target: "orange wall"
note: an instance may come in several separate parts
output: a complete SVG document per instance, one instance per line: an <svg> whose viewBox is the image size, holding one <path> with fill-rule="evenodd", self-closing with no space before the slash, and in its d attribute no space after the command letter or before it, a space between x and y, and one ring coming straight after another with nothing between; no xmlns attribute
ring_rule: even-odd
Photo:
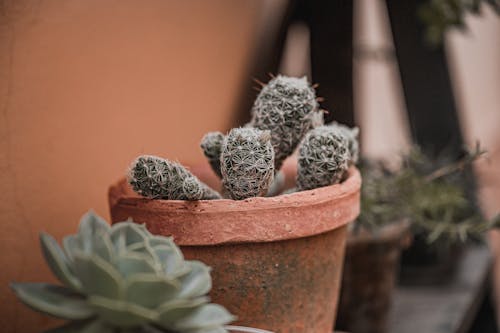
<svg viewBox="0 0 500 333"><path fill-rule="evenodd" d="M0 327L2 332L38 332L52 323L21 306L6 287L9 281L47 281L50 275L43 262L38 245L38 231L44 230L58 237L76 231L79 217L90 208L108 217L106 196L107 186L123 174L131 160L140 153L151 153L194 162L203 158L197 143L205 131L227 128L231 122L239 86L247 79L248 52L251 48L260 2L225 0L216 1L114 0L53 0L49 1L16 0L0 2L0 187L2 191L0 199Z"/></svg>

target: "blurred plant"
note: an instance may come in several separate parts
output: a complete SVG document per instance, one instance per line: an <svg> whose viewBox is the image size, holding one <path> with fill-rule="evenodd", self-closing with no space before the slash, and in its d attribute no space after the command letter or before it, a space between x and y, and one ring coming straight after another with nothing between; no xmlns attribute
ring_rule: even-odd
<svg viewBox="0 0 500 333"><path fill-rule="evenodd" d="M262 89L255 100L252 110L252 118L248 126L263 130L269 130L271 134L271 142L275 155L274 164L277 172L286 158L291 155L305 134L312 128L323 123L322 113L321 113L314 89L308 82L306 77L297 78L278 75L270 80L267 85L263 85Z"/></svg>
<svg viewBox="0 0 500 333"><path fill-rule="evenodd" d="M469 240L480 240L487 230L500 227L500 215L489 221L484 219L479 212L478 208L467 198L463 184L459 181L465 169L485 153L477 144L474 149L466 152L465 156L457 162L450 162L438 165L427 157L417 148L413 148L410 153L404 156L401 168L393 172L380 163L365 163L360 167L363 177L362 196L361 200L362 208L361 213L356 222L355 231L362 227L372 229L401 220L410 220L414 233L426 233L429 244L439 240L467 242Z"/></svg>
<svg viewBox="0 0 500 333"><path fill-rule="evenodd" d="M299 151L296 186L299 191L312 189L337 183L341 181L349 166L351 160L351 156L349 148L349 138L345 135L346 131L338 126L320 126L308 132L299 147Z"/></svg>
<svg viewBox="0 0 500 333"><path fill-rule="evenodd" d="M274 178L274 152L271 143L271 136L269 131L263 131L252 128L236 128L231 130L224 141L221 156L221 169L223 184L225 189L232 199L239 200L257 196L262 196L266 194Z"/></svg>
<svg viewBox="0 0 500 333"><path fill-rule="evenodd" d="M134 191L146 197L157 199L182 200L208 200L220 198L220 194L203 183L180 164L154 156L144 155L138 157L131 165L129 173L128 180Z"/></svg>
<svg viewBox="0 0 500 333"><path fill-rule="evenodd" d="M481 6L484 2L488 4L500 15L500 0L428 0L426 3L422 4L418 11L418 15L426 28L426 40L432 45L441 44L445 33L450 28L458 28L464 30L466 29L465 21L465 17L467 13L480 14Z"/></svg>
<svg viewBox="0 0 500 333"><path fill-rule="evenodd" d="M64 286L41 283L12 283L12 288L20 300L30 307L45 314L72 321L68 324L49 332L121 333L145 332L214 333L227 332L222 326L234 320L233 316L222 306L210 303L206 295L211 288L210 268L199 261L185 261L180 250L170 238L150 234L144 226L129 221L118 223L110 227L103 219L89 212L82 218L78 234L65 237L63 241L64 249L60 248L54 238L42 232L40 239L43 254L49 267Z"/></svg>

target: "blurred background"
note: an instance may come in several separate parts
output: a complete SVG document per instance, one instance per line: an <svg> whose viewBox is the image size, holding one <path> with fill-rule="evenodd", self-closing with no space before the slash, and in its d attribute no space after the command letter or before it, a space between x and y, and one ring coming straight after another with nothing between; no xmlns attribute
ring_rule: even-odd
<svg viewBox="0 0 500 333"><path fill-rule="evenodd" d="M451 92L439 94L425 107L418 103L419 95L404 95L405 77L425 72L425 67L417 61L409 72L400 69L398 60L407 61L412 44L397 27L412 18L406 6L380 0L323 1L324 11L316 12L300 1L258 0L163 1L159 0L0 0L0 284L0 313L2 332L36 332L54 323L22 306L8 289L9 281L39 281L52 279L39 251L38 233L43 230L58 237L75 231L80 216L90 208L108 219L107 187L124 174L130 161L139 154L154 154L191 163L203 162L203 153L197 146L204 133L213 130L224 131L245 121L257 92L251 89L254 78L266 82L268 72L309 77L320 84L319 92L326 100L323 106L329 110L329 117L360 126L363 152L368 157L390 157L408 147L413 139L433 133L439 138L441 122L462 133L452 140L471 144L478 139L489 152L489 160L479 163L477 170L480 203L489 217L500 209L500 19L489 6L483 6L480 16L466 15L467 31L455 29L447 33L443 46L430 52L442 52L448 67ZM456 111L456 116L441 116L432 106ZM492 234L490 238L496 253L500 253L500 236ZM443 74L438 70L430 72L428 83L432 87L432 77ZM416 105L422 108L419 117L412 108ZM393 36L404 42L395 45ZM494 281L500 282L499 268Z"/></svg>

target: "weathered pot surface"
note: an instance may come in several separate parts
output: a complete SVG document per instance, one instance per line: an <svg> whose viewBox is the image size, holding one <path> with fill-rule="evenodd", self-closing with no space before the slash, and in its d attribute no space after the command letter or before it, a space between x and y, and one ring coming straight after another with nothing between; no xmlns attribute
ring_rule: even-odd
<svg viewBox="0 0 500 333"><path fill-rule="evenodd" d="M348 236L338 315L337 328L358 333L382 333L387 331L387 321L400 258L402 248L409 244L409 223L401 222L387 225L373 232L364 230Z"/></svg>
<svg viewBox="0 0 500 333"><path fill-rule="evenodd" d="M314 190L266 198L260 197L237 201L224 199L220 200L190 202L171 200L153 200L142 198L132 192L126 182L122 180L110 188L109 197L112 219L115 223L131 217L136 223L144 223L152 233L173 237L188 259L201 260L212 267L213 286L210 296L214 302L222 304L238 317L237 325L257 327L279 333L329 333L333 327L345 247L347 223L355 219L359 213L359 192L361 181L358 169L351 168L347 179L343 183ZM213 185L213 179L207 181L203 174L192 169L202 180Z"/></svg>

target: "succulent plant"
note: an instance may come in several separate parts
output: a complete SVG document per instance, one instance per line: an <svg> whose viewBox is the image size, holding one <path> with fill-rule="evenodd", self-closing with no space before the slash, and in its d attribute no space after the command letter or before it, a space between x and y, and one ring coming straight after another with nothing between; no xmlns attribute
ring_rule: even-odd
<svg viewBox="0 0 500 333"><path fill-rule="evenodd" d="M308 132L299 147L299 152L298 161L296 186L298 191L314 189L319 187L331 185L340 182L349 166L349 162L351 159L348 140L343 133L336 128L331 126L320 126Z"/></svg>
<svg viewBox="0 0 500 333"><path fill-rule="evenodd" d="M319 105L317 101L314 88L309 83L306 77L300 78L296 78L279 75L269 81L267 85L263 86L254 103L252 110L252 118L249 126L264 130L269 130L271 133L271 143L274 149L275 155L275 170L278 171L286 157L291 155L301 140L308 131L315 126L323 123L322 113L319 109Z"/></svg>
<svg viewBox="0 0 500 333"><path fill-rule="evenodd" d="M357 127L349 128L348 126L335 122L333 122L327 125L344 135L348 141L348 146L351 157L350 164L356 164L359 159L359 141L358 143L359 130Z"/></svg>
<svg viewBox="0 0 500 333"><path fill-rule="evenodd" d="M146 197L157 199L184 200L208 200L221 198L219 193L207 186L180 164L154 156L146 155L138 157L131 165L129 173L128 180L134 191Z"/></svg>
<svg viewBox="0 0 500 333"><path fill-rule="evenodd" d="M206 295L211 288L210 268L200 262L184 260L182 253L170 238L155 236L149 233L144 226L129 221L116 224L110 227L105 221L91 212L82 217L78 233L64 238L62 249L49 234L41 234L40 238L42 250L48 265L56 277L62 282L63 286L40 283L13 283L12 288L22 302L34 309L53 316L72 321L67 325L57 329L53 332L91 333L152 332L205 333L219 333L226 332L223 326L235 319L223 306L210 303Z"/></svg>
<svg viewBox="0 0 500 333"><path fill-rule="evenodd" d="M200 145L212 168L215 173L220 177L222 177L220 169L220 158L222 146L224 139L224 135L220 132L208 132L202 139Z"/></svg>
<svg viewBox="0 0 500 333"><path fill-rule="evenodd" d="M226 191L232 199L239 200L257 196L262 196L266 194L274 178L274 152L271 143L271 136L269 131L263 131L249 127L247 128L236 128L231 130L224 140L221 156L221 169L223 184Z"/></svg>

